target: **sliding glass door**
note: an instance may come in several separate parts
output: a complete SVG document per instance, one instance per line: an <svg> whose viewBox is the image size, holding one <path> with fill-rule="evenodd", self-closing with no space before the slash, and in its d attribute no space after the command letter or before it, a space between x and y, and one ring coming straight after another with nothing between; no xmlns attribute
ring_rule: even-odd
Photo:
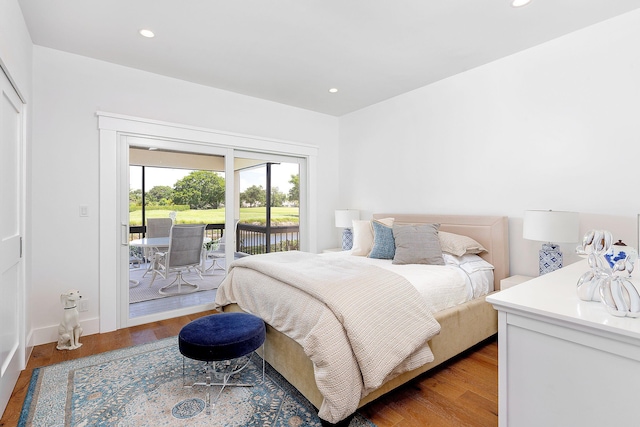
<svg viewBox="0 0 640 427"><path fill-rule="evenodd" d="M158 141L145 138L129 138L128 151L128 212L127 216L129 237L128 295L123 295L126 305L122 309L127 315L122 317L128 326L162 318L170 313L183 313L209 305L215 300L215 290L224 278L229 264L240 257L276 251L299 250L305 236L300 232L301 206L300 177L305 164L304 159L229 150L222 154L211 152L212 147L194 147L183 142ZM151 234L150 222L170 218L173 224L203 224L206 228L201 267L183 275L198 286L198 290L188 294L168 297L157 290L170 284L172 277L164 278L154 275L156 255L167 250L166 246L151 246L149 242L159 236Z"/></svg>
<svg viewBox="0 0 640 427"><path fill-rule="evenodd" d="M215 298L215 291L225 276L227 262L224 252L219 251L225 231L226 187L225 182L224 157L209 154L189 153L129 146L129 286L129 319L137 318L209 303ZM162 223L175 225L196 224L205 225L205 238L200 268L187 270L180 277L180 282L175 281L177 273L162 276L164 265L156 261L170 248L158 244L158 239L163 238L169 242L170 226L164 227L153 225ZM178 286L184 280L189 286Z"/></svg>
<svg viewBox="0 0 640 427"><path fill-rule="evenodd" d="M136 318L129 318L129 290L137 284L130 281L129 269L138 267L136 263L131 268L130 203L130 159L133 155L133 149L144 150L146 154L156 151L171 155L172 161L185 155L205 157L208 162L217 161L221 167L166 164L144 164L145 167L214 171L224 173L224 242L223 256L227 267L237 254L247 247L235 233L236 223L240 218L240 170L247 168L239 163L243 160L258 163L293 163L299 166L298 196L299 236L273 239L264 237L264 247L285 242L285 246L293 247L298 246L300 250L314 252L317 248L317 231L315 225L317 208L315 178L317 171L318 148L308 144L262 137L258 135L245 135L192 126L98 111L99 147L100 164L99 173L99 315L98 319L100 332L107 332L124 327L197 312L213 307L213 301L204 304ZM146 204L144 223L140 212L140 227L145 227L149 214ZM164 197L160 195L155 199L159 205ZM265 210L265 226L273 221L267 221Z"/></svg>
<svg viewBox="0 0 640 427"><path fill-rule="evenodd" d="M255 254L293 250L300 250L300 165L296 158L281 158L277 162L272 156L269 160L257 158L251 159L244 157L236 157L236 163L240 166L236 171L239 185L239 211L237 230L237 250L244 253Z"/></svg>

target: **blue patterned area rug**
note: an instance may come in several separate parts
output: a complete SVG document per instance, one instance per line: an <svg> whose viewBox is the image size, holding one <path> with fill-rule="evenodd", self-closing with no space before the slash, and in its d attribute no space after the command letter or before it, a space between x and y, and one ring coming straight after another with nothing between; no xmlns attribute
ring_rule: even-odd
<svg viewBox="0 0 640 427"><path fill-rule="evenodd" d="M268 426L277 427L300 426L321 426L316 410L299 392L267 364L265 379L262 383L262 361L255 353L250 363L240 374L241 380L255 383L254 387L226 387L211 414L205 414L206 387L184 388L182 372L183 359L178 349L177 338L173 337L155 342L34 369L28 392L23 405L19 426L92 426L235 426ZM357 413L349 427L376 427L372 423ZM187 372L199 363L186 358ZM216 396L219 388L215 386L210 388L212 398Z"/></svg>

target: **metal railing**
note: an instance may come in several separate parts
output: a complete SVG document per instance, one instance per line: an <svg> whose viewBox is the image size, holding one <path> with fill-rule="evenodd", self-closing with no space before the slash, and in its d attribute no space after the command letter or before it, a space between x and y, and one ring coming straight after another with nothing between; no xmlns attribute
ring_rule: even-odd
<svg viewBox="0 0 640 427"><path fill-rule="evenodd" d="M294 250L299 250L299 226L272 226L238 223L236 233L236 252L241 252L253 255L270 252L278 252ZM224 234L225 224L207 224L205 230L205 236L214 241L218 240ZM143 238L146 231L146 226L130 226L130 240Z"/></svg>
<svg viewBox="0 0 640 427"><path fill-rule="evenodd" d="M299 226L274 226L268 227L260 225L256 225L239 223L237 228L236 243L236 251L251 254L258 254L272 252L279 252L295 250L299 250Z"/></svg>

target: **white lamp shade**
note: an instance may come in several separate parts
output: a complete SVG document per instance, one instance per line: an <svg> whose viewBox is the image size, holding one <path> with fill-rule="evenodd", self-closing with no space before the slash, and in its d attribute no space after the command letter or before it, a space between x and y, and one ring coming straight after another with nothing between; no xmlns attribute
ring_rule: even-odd
<svg viewBox="0 0 640 427"><path fill-rule="evenodd" d="M342 210L335 210L335 226L339 228L353 228L352 221L355 220L359 220L360 215L358 210L348 209Z"/></svg>
<svg viewBox="0 0 640 427"><path fill-rule="evenodd" d="M579 215L577 212L555 211L530 210L524 212L523 227L523 236L525 239L555 243L571 243L580 241L579 230Z"/></svg>

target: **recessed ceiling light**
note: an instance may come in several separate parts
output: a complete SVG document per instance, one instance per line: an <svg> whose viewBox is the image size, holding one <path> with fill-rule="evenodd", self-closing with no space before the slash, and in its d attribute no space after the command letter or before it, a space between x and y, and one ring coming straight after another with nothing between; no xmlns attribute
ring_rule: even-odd
<svg viewBox="0 0 640 427"><path fill-rule="evenodd" d="M526 5L530 3L532 1L530 0L513 0L512 2L512 6L515 7L521 7Z"/></svg>
<svg viewBox="0 0 640 427"><path fill-rule="evenodd" d="M143 36L148 38L152 38L156 35L150 30L146 29L142 29L138 32Z"/></svg>
<svg viewBox="0 0 640 427"><path fill-rule="evenodd" d="M330 88L329 91L331 93L337 93L338 91L338 89L336 88Z"/></svg>

